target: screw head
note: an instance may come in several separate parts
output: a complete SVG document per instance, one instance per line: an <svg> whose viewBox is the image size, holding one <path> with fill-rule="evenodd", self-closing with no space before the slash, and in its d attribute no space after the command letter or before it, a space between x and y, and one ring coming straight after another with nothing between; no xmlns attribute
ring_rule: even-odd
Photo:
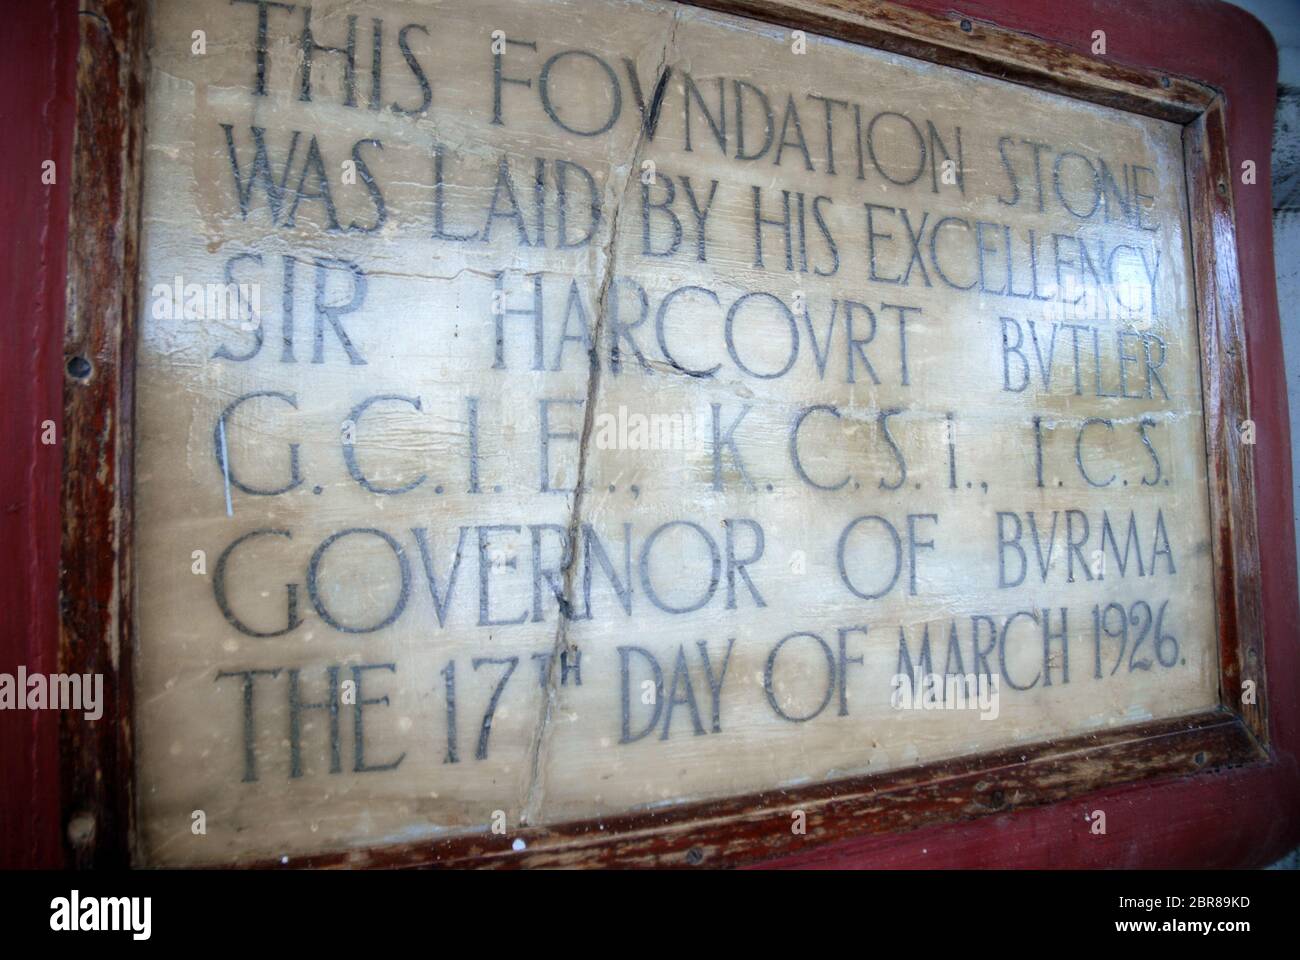
<svg viewBox="0 0 1300 960"><path fill-rule="evenodd" d="M67 834L69 842L74 849L87 849L93 845L96 831L96 821L94 815L88 812L83 812L73 816L69 821L67 827Z"/></svg>
<svg viewBox="0 0 1300 960"><path fill-rule="evenodd" d="M68 375L77 380L85 380L89 378L93 369L91 362L85 357L80 355L74 355L67 360L66 367Z"/></svg>

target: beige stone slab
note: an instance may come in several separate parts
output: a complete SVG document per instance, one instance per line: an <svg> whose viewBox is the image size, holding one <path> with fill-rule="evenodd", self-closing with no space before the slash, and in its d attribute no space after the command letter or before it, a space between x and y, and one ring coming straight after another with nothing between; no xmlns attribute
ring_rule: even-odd
<svg viewBox="0 0 1300 960"><path fill-rule="evenodd" d="M668 3L581 0L312 3L313 42L352 54L314 49L305 88L304 7L156 0L151 9L136 457L138 779L143 859L164 865L279 857L582 818L878 771L1194 711L1215 703L1217 672L1201 392L1180 134L1176 126L846 44ZM926 632L932 671L993 678L983 709L902 709L896 675L920 677ZM244 284L254 317L191 308L225 284ZM258 10L267 14L260 92Z"/></svg>

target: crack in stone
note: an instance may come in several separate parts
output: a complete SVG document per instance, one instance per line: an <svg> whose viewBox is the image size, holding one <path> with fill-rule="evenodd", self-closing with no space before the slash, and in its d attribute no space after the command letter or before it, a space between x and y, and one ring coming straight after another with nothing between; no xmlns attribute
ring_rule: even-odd
<svg viewBox="0 0 1300 960"><path fill-rule="evenodd" d="M567 534L568 561L563 570L563 594L540 713L531 748L530 778L520 818L521 826L533 823L540 812L543 799L542 770L543 755L549 743L553 712L559 699L558 678L562 678L561 656L578 651L568 637L569 613L566 602L573 594L573 580L577 564L577 547L589 447L594 421L594 410L601 379L600 349L602 344L609 292L614 278L619 219L629 190L637 180L638 163L647 138L646 121L642 118L632 152L632 159L622 185L617 191L618 200L610 217L609 235L605 245L605 266L596 300L596 312L590 352L590 366L580 441L573 503ZM668 66L680 19L680 10L674 10L658 66L652 74L656 83ZM618 168L611 166L611 177ZM659 104L657 97L651 110Z"/></svg>

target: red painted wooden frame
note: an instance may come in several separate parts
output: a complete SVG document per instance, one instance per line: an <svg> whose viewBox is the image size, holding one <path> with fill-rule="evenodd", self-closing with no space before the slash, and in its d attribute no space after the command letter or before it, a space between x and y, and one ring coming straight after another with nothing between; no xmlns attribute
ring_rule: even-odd
<svg viewBox="0 0 1300 960"><path fill-rule="evenodd" d="M770 808L788 809L789 795L758 795L605 822L605 839L578 823L534 832L522 857L480 839L371 852L375 864L744 863L784 852L780 865L1107 865L1251 865L1277 855L1300 840L1295 628L1297 608L1286 397L1272 267L1268 165L1275 55L1265 30L1240 11L1212 2L1160 3L1095 0L1063 14L1052 0L985 0L953 12L943 3L913 0L904 6L847 0L703 0L716 7L972 69L1185 123L1204 355L1211 482L1227 494L1214 502L1224 711L810 789L798 796L809 815L809 836L798 854L773 840ZM66 155L75 128L81 164L41 194L36 174L9 177L0 198L45 228L4 291L13 317L32 304L18 334L33 351L0 353L12 463L3 466L5 540L20 543L21 559L1 558L0 671L21 663L105 671L114 690L107 722L93 726L65 717L61 758L48 714L0 716L0 865L126 864L131 847L130 620L120 587L130 585L130 516L114 509L129 493L134 281L138 177L141 27L135 2L99 0L80 16L80 87L104 95L79 115L69 98L71 4L51 0L27 10L26 26L54 25L42 44L23 44L0 70L32 68L52 81L36 102L5 104L8 129L23 128L16 159L36 170L47 155ZM58 475L38 438L40 421L59 418L57 390L65 389L62 606L56 606ZM1231 433L1246 414L1255 420L1259 441L1245 457ZM1239 680L1261 678L1261 705L1242 705ZM1260 182L1245 187L1232 174L1244 159L1255 160ZM1108 834L1094 837L1082 815L1106 808ZM1106 30L1109 54L1102 61L1087 54L1096 28ZM58 294L65 241L70 270L68 312ZM92 360L87 378L63 372L74 356ZM1255 505L1252 473L1266 481Z"/></svg>
<svg viewBox="0 0 1300 960"><path fill-rule="evenodd" d="M76 98L77 8L72 0L39 0L7 8L0 36L0 127L4 132L4 150L0 152L0 311L4 346L0 351L0 579L0 672L13 674L20 664L32 671L54 672L58 661L61 449L41 444L42 423L53 420L62 438L63 335L71 161ZM58 716L52 712L0 712L0 867L50 867L62 864ZM54 161L55 184L41 184L42 164Z"/></svg>

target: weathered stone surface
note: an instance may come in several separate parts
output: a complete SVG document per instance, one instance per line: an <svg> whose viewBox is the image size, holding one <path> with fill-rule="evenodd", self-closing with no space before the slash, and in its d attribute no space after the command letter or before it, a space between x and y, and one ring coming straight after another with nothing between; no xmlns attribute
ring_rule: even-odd
<svg viewBox="0 0 1300 960"><path fill-rule="evenodd" d="M1199 368L1179 128L956 71L673 4L584 0L313 3L311 40L352 52L304 51L305 6L174 1L153 8L138 383L137 519L139 792L144 860L165 865L279 856L572 819L887 769L1196 710L1214 703L1217 675ZM897 675L991 676L983 708L902 709ZM190 299L224 283L245 284L257 315L224 317Z"/></svg>

